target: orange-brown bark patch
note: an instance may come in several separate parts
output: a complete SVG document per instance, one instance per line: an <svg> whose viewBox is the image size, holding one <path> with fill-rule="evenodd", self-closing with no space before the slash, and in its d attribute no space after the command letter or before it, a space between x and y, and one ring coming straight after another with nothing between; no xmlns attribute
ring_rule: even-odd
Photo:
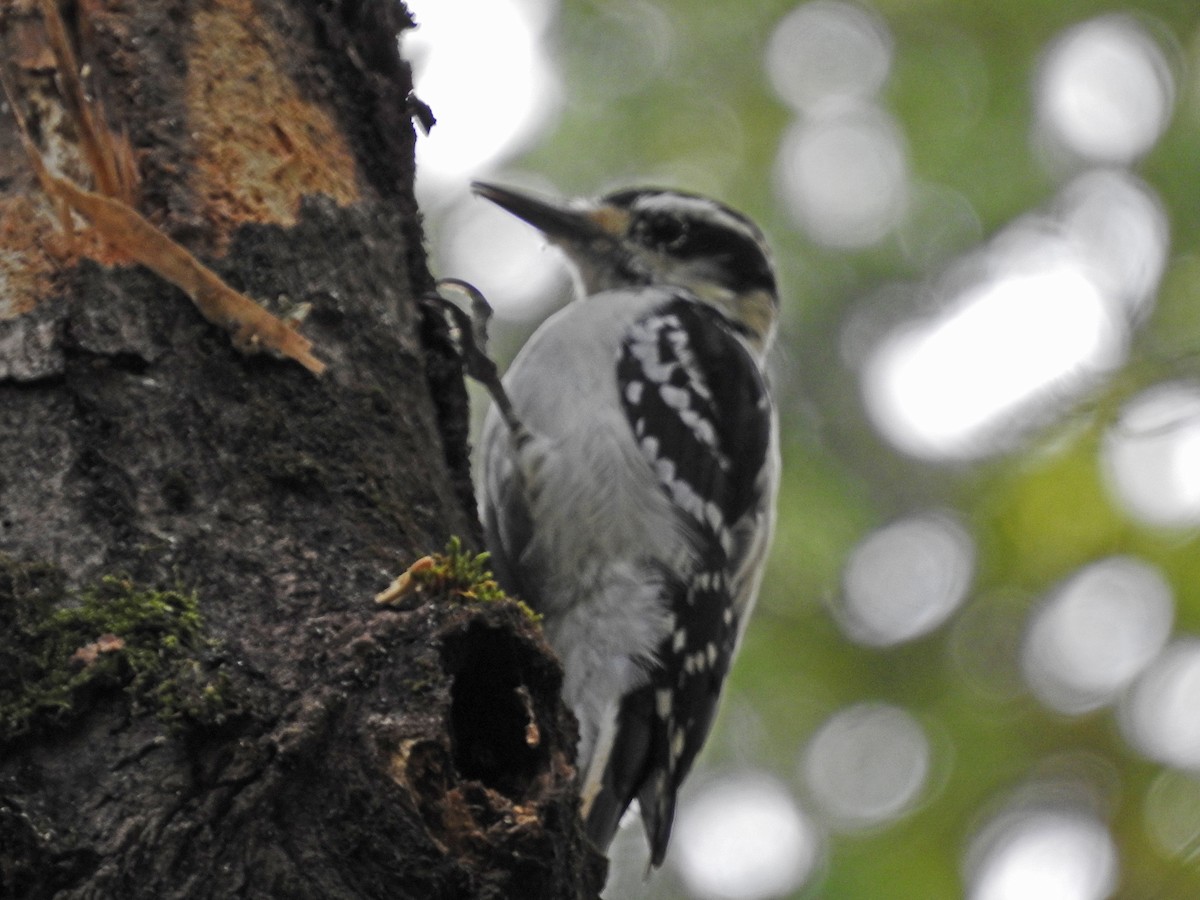
<svg viewBox="0 0 1200 900"><path fill-rule="evenodd" d="M0 319L11 318L29 312L51 291L58 264L54 252L47 244L61 241L57 224L44 212L45 202L21 196L0 198Z"/></svg>
<svg viewBox="0 0 1200 900"><path fill-rule="evenodd" d="M187 107L197 152L193 189L217 235L225 236L243 222L294 224L302 196L323 192L342 205L358 199L355 161L330 112L303 97L281 64L289 50L256 15L251 0L218 0L196 14L193 23L194 38L189 58Z"/></svg>

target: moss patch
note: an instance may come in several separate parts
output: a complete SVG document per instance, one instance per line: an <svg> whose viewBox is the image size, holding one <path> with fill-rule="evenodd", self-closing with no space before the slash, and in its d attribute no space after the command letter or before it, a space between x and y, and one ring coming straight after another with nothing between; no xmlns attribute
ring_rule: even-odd
<svg viewBox="0 0 1200 900"><path fill-rule="evenodd" d="M540 622L541 617L522 601L505 593L488 567L489 552L474 553L465 549L457 536L452 536L444 553L423 557L416 562L376 599L381 604L399 606L406 598L431 591L451 598L465 601L494 602L511 601L534 623Z"/></svg>
<svg viewBox="0 0 1200 900"><path fill-rule="evenodd" d="M226 712L225 677L210 663L215 644L206 638L195 594L140 588L124 577L109 576L78 593L66 590L62 574L52 567L0 559L0 743L45 728L65 725L87 709L85 699L101 691L123 689L135 712L153 712L171 727L191 723L220 724Z"/></svg>

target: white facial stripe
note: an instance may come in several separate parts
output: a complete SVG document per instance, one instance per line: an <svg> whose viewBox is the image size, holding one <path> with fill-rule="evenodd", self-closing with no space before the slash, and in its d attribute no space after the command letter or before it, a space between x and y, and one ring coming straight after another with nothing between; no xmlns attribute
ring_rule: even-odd
<svg viewBox="0 0 1200 900"><path fill-rule="evenodd" d="M635 213L643 211L669 213L683 219L692 218L708 221L718 226L747 235L760 245L765 242L760 231L745 219L733 213L725 207L707 198L686 196L669 193L647 194L638 199L632 208Z"/></svg>

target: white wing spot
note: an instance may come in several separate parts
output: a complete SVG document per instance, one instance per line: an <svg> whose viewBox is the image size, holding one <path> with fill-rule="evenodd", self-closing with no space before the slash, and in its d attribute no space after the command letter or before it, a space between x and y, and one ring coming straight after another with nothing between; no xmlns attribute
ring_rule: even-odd
<svg viewBox="0 0 1200 900"><path fill-rule="evenodd" d="M657 476L660 482L664 484L675 484L675 464L670 458L662 457L655 460L655 468Z"/></svg>
<svg viewBox="0 0 1200 900"><path fill-rule="evenodd" d="M679 728L675 728L672 733L671 746L672 764L676 763L682 756L684 748L685 738L683 730Z"/></svg>
<svg viewBox="0 0 1200 900"><path fill-rule="evenodd" d="M686 389L668 384L660 385L659 392L663 401L668 407L679 411L688 410L690 406L690 398L689 393Z"/></svg>
<svg viewBox="0 0 1200 900"><path fill-rule="evenodd" d="M672 712L673 698L672 692L668 689L659 689L656 693L656 710L659 717L665 720L669 718Z"/></svg>
<svg viewBox="0 0 1200 900"><path fill-rule="evenodd" d="M713 502L708 502L705 507L706 520L714 532L720 532L724 527L724 516L719 506Z"/></svg>
<svg viewBox="0 0 1200 900"><path fill-rule="evenodd" d="M704 504L702 500L695 490L684 481L663 479L659 478L670 491L672 498L676 505L698 520L702 520L702 516Z"/></svg>

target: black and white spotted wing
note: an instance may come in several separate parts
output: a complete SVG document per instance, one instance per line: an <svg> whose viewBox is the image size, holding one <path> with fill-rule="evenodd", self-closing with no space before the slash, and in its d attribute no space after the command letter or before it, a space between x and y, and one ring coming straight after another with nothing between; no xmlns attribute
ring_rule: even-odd
<svg viewBox="0 0 1200 900"><path fill-rule="evenodd" d="M659 649L649 684L626 696L619 713L617 734L603 780L603 789L589 816L589 832L602 843L610 839L626 806L638 796L655 864L662 862L672 826L676 792L708 734L739 633L738 611L732 597L734 574L742 571L747 548L737 540L740 522L761 515L766 487L761 476L770 451L772 420L767 388L756 363L717 311L693 300L678 297L639 321L622 344L617 371L621 402L641 450L683 518L701 564L686 582L664 578L663 591L678 624Z"/></svg>
<svg viewBox="0 0 1200 900"><path fill-rule="evenodd" d="M678 297L638 321L622 344L616 372L621 401L639 446L675 505L693 518L698 529L728 544L727 531L760 500L759 477L768 454L771 424L767 390L757 365L720 313L705 304Z"/></svg>

